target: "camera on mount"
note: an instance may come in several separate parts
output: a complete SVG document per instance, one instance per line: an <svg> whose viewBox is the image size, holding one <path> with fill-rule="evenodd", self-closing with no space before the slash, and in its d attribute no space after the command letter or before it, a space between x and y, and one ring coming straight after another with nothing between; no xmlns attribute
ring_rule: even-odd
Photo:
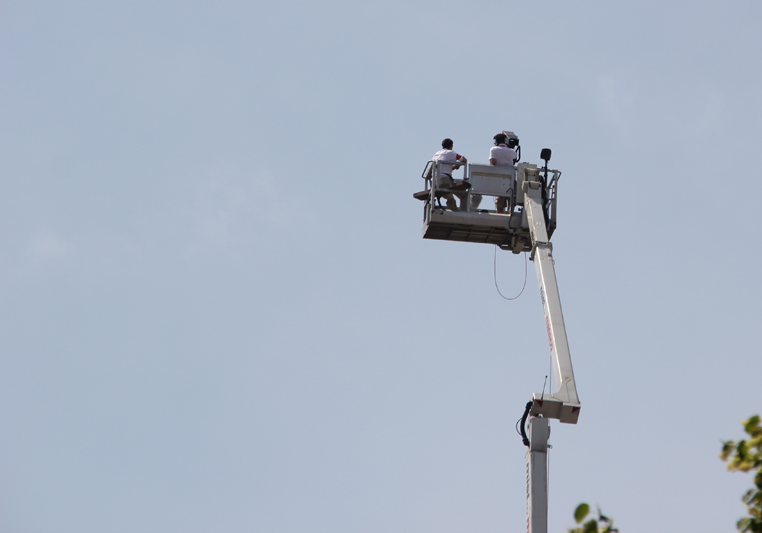
<svg viewBox="0 0 762 533"><path fill-rule="evenodd" d="M507 138L507 147L513 149L519 146L519 140L518 136L514 133L509 131L504 131L502 132Z"/></svg>
<svg viewBox="0 0 762 533"><path fill-rule="evenodd" d="M514 132L508 131L501 132L506 136L507 140L507 148L514 149L516 153L516 157L514 161L514 164L520 161L521 155L521 149L518 136Z"/></svg>

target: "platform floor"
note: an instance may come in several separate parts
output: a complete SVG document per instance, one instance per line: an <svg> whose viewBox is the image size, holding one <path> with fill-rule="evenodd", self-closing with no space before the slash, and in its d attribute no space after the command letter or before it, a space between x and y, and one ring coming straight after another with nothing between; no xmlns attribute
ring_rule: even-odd
<svg viewBox="0 0 762 533"><path fill-rule="evenodd" d="M509 229L511 215L487 211L465 212L435 208L431 210L430 219L424 224L423 233L424 238L432 239L494 244L499 245L510 245L514 233Z"/></svg>

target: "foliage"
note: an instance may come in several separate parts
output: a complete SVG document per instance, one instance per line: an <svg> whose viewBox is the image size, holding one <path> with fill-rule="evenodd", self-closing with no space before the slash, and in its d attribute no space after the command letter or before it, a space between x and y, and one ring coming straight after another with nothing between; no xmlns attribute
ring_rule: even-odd
<svg viewBox="0 0 762 533"><path fill-rule="evenodd" d="M742 500L746 505L750 516L740 519L737 523L737 529L742 533L762 533L762 422L758 414L741 423L750 438L744 440L724 442L720 456L723 461L729 461L727 468L731 471L754 472L755 476L753 480L754 486L743 495ZM586 503L580 503L575 510L574 518L579 527L566 530L570 533L618 533L617 529L613 527L613 520L603 515L598 508L597 517L591 517L586 521L590 512L590 506Z"/></svg>
<svg viewBox="0 0 762 533"><path fill-rule="evenodd" d="M737 528L740 532L757 533L762 533L762 427L760 423L760 416L755 415L742 423L745 431L751 437L746 440L724 442L720 456L723 461L730 461L727 467L729 471L756 472L753 482L755 486L745 493L741 500L746 504L749 516L741 519L737 522Z"/></svg>
<svg viewBox="0 0 762 533"><path fill-rule="evenodd" d="M589 513L590 509L589 505L581 502L575 510L574 515L575 522L582 525L578 528L566 530L570 533L618 533L618 529L613 527L613 520L601 514L600 507L597 511L597 518L591 517L588 521L584 522Z"/></svg>

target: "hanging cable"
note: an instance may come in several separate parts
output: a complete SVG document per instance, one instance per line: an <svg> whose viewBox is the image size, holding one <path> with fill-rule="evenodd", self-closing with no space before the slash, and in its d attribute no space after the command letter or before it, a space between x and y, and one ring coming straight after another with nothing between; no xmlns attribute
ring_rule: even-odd
<svg viewBox="0 0 762 533"><path fill-rule="evenodd" d="M495 286L499 295L506 300L514 300L521 296L525 290L527 279L527 263L526 252L524 253L525 263L525 275L523 287L518 295L514 297L505 297L501 292L498 286L496 278L496 261L497 245L495 245L495 250L493 262L493 273Z"/></svg>

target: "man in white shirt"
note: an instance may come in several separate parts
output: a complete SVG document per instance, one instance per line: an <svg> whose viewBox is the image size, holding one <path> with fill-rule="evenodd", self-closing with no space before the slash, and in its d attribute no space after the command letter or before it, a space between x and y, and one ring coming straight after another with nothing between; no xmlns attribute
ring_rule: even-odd
<svg viewBox="0 0 762 533"><path fill-rule="evenodd" d="M447 138L442 141L442 149L434 154L431 161L439 161L439 179L437 183L437 187L450 188L456 185L452 177L452 171L459 168L461 164L465 164L467 160L465 157L453 151L453 141ZM458 210L453 193L448 193L442 196L446 199L446 206L452 210ZM465 207L464 202L467 194L456 194L460 200L461 210Z"/></svg>
<svg viewBox="0 0 762 533"><path fill-rule="evenodd" d="M507 136L503 133L499 133L493 137L495 146L490 149L489 161L490 165L497 166L514 166L517 159L516 151L507 146ZM505 197L496 197L495 201L497 213L505 213L509 199Z"/></svg>

